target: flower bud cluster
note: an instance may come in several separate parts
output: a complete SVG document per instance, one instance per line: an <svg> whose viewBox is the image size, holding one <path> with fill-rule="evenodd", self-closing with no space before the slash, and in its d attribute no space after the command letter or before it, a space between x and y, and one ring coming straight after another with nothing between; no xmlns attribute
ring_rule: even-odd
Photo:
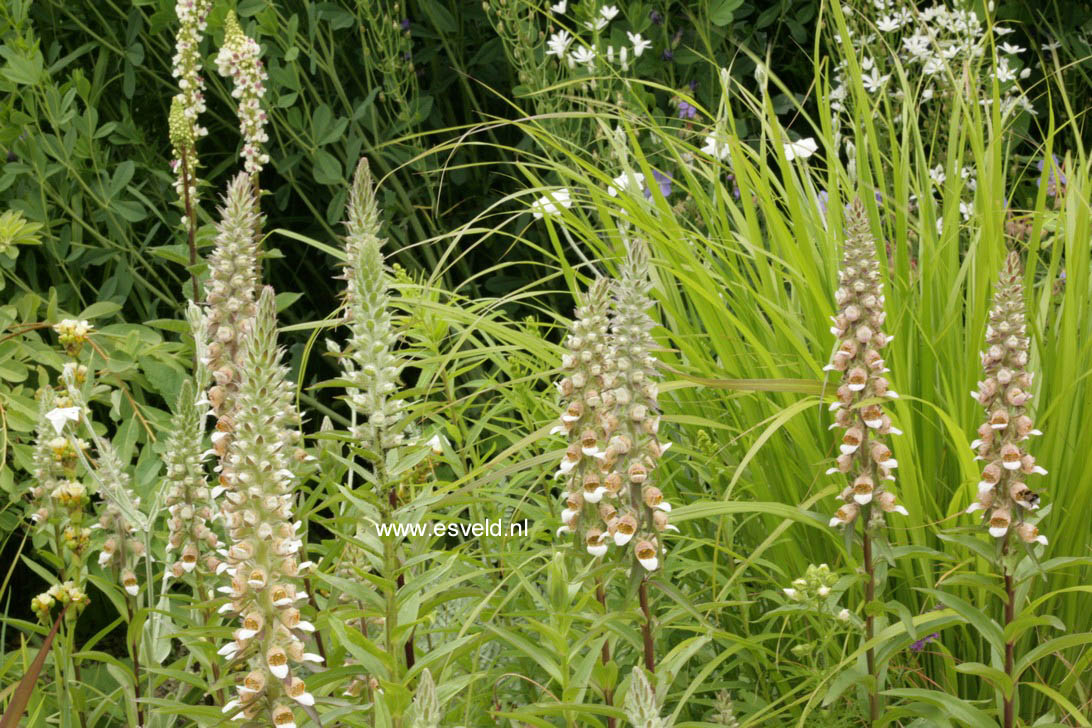
<svg viewBox="0 0 1092 728"><path fill-rule="evenodd" d="M734 702L729 691L719 691L716 697L715 708L715 712L709 721L718 725L728 726L730 728L739 728L739 723L735 713Z"/></svg>
<svg viewBox="0 0 1092 728"><path fill-rule="evenodd" d="M206 289L208 308L206 323L208 339L205 364L212 373L214 384L207 394L213 413L220 417L230 416L233 407L234 393L238 387L239 367L243 354L243 342L249 331L255 312L255 301L260 276L257 232L262 221L254 188L244 173L239 173L230 183L221 209L215 248L209 259L209 278ZM213 450L222 458L227 448L226 433L230 431L229 422L225 422L220 435L213 434Z"/></svg>
<svg viewBox="0 0 1092 728"><path fill-rule="evenodd" d="M49 616L53 606L59 603L63 605L73 604L77 609L81 609L90 603L90 599L83 590L72 581L66 581L61 584L52 586L45 592L36 596L31 599L31 610L44 622L49 622ZM74 612L69 614L74 616Z"/></svg>
<svg viewBox="0 0 1092 728"><path fill-rule="evenodd" d="M101 567L116 569L120 585L131 596L136 596L139 591L139 584L136 574L136 569L139 559L145 556L145 545L137 536L135 528L116 505L110 503L102 511L99 518L99 525L107 535L99 553L98 562Z"/></svg>
<svg viewBox="0 0 1092 728"><path fill-rule="evenodd" d="M97 439L98 456L96 465L97 477L106 504L100 514L99 524L106 536L97 561L101 567L113 569L123 589L131 596L136 596L140 590L135 570L140 559L146 557L146 548L140 529L134 519L140 516L139 509L140 499L131 491L129 474L125 472L117 452L109 440Z"/></svg>
<svg viewBox="0 0 1092 728"><path fill-rule="evenodd" d="M269 156L262 151L262 145L270 140L264 129L267 119L266 113L261 107L261 101L265 93L264 84L268 77L261 60L261 48L257 42L245 35L240 26L235 11L229 11L225 21L225 35L223 44L216 58L217 68L220 75L233 78L232 96L238 100L238 113L244 145L241 155L244 159L244 167L247 174L256 176L269 161Z"/></svg>
<svg viewBox="0 0 1092 728"><path fill-rule="evenodd" d="M60 344L64 347L67 354L74 357L78 355L91 332L95 328L86 320L64 319L52 327L58 335Z"/></svg>
<svg viewBox="0 0 1092 728"><path fill-rule="evenodd" d="M847 209L844 254L836 300L838 307L831 331L837 339L838 347L826 371L842 372L842 379L837 391L838 401L830 406L836 414L833 427L843 430L837 464L826 473L844 473L850 481L838 498L844 503L830 521L831 527L853 523L862 511L867 517L866 528L882 524L884 512L908 513L885 484L895 479L893 473L898 464L884 440L888 434L901 434L883 409L882 401L897 397L884 375L888 370L881 352L891 339L882 330L885 321L884 300L874 242L863 203L858 199Z"/></svg>
<svg viewBox="0 0 1092 728"><path fill-rule="evenodd" d="M1041 434L1027 413L1027 404L1031 397L1032 374L1027 371L1029 340L1026 331L1021 262L1018 254L1012 251L1007 258L995 292L986 333L986 350L980 354L985 376L971 396L986 410L986 420L978 429L978 438L972 444L977 459L986 462L978 487L978 498L966 512L985 511L991 536L1004 539L1014 530L1024 542L1047 544L1047 538L1040 534L1036 526L1024 520L1025 514L1039 508L1039 496L1025 484L1026 476L1047 473L1021 445L1032 436Z"/></svg>
<svg viewBox="0 0 1092 728"><path fill-rule="evenodd" d="M220 611L237 615L241 621L231 640L218 653L232 660L247 659L249 670L238 687L236 696L223 709L239 720L264 716L277 726L294 725L293 704L309 706L315 703L294 665L322 659L305 651L304 642L314 626L303 618L298 607L306 598L300 573L312 565L299 559L303 546L300 522L292 523L295 476L290 468L292 432L298 416L293 415L292 391L276 340L276 310L273 290L266 286L259 296L253 328L247 339L230 446L220 467L224 509L230 545L222 554L225 560L218 570L230 577L230 585L219 588L231 598Z"/></svg>
<svg viewBox="0 0 1092 728"><path fill-rule="evenodd" d="M808 603L817 608L829 596L839 577L825 563L817 566L813 564L809 565L804 576L793 581L791 587L783 589L784 594L792 601L800 603Z"/></svg>
<svg viewBox="0 0 1092 728"><path fill-rule="evenodd" d="M379 237L381 222L372 179L367 161L363 157L358 164L350 190L347 208L346 263L344 277L346 281L345 307L347 323L351 333L341 358L350 406L367 420L357 425L353 434L363 446L378 452L400 446L405 438L404 426L400 421L403 417L403 400L397 397L399 375L404 365L396 353L398 339L390 312L390 279L384 264L382 246L385 241Z"/></svg>
<svg viewBox="0 0 1092 728"><path fill-rule="evenodd" d="M218 548L222 545L217 535L210 527L213 517L209 490L203 464L202 442L204 434L202 424L204 416L196 404L192 381L186 379L183 383L179 396L177 409L171 421L170 435L163 458L166 470L164 479L169 532L167 550L177 552L180 557L168 568L171 575L178 579L198 567L202 553Z"/></svg>
<svg viewBox="0 0 1092 728"><path fill-rule="evenodd" d="M628 257L619 280L613 287L609 337L605 337L604 322L593 302L584 313L568 342L571 352L562 363L572 374L560 383L562 396L571 398L562 417L561 429L570 434L570 443L557 475L577 474L570 478L563 520L570 531L580 519L599 525L580 530L589 554L604 556L610 544L621 547L631 544L637 563L650 572L660 565L659 533L669 528L668 517L670 507L654 480L655 465L671 443L661 443L657 437L659 423L656 360L652 353L655 343L650 333L654 323L646 312L650 307L647 250L642 241L628 241ZM591 303L604 294L593 287Z"/></svg>
<svg viewBox="0 0 1092 728"><path fill-rule="evenodd" d="M200 44L207 25L207 16L211 6L211 0L178 0L175 7L179 28L176 38L176 52L172 60L172 75L177 80L180 91L173 99L168 120L170 138L174 151L174 159L171 166L176 175L175 187L180 199L185 200L186 190L184 186L188 181L190 200L196 197L196 171L197 165L196 140L208 134L207 129L198 123L199 115L206 111L204 94L205 82L201 75L201 59Z"/></svg>
<svg viewBox="0 0 1092 728"><path fill-rule="evenodd" d="M634 668L631 674L630 687L626 694L624 702L624 711L629 721L634 728L666 728L670 723L661 717L661 701L641 668Z"/></svg>

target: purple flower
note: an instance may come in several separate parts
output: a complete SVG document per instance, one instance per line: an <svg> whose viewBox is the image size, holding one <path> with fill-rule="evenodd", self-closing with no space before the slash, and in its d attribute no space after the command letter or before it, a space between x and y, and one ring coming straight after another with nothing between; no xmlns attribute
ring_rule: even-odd
<svg viewBox="0 0 1092 728"><path fill-rule="evenodd" d="M1064 185L1067 184L1067 178L1061 171L1061 163L1057 156L1052 154L1052 161L1047 180L1047 194L1052 197L1057 195L1058 191L1058 184ZM1045 159L1041 159L1036 163L1036 168L1041 174L1044 168L1045 164ZM1041 186L1041 179L1037 181L1037 188Z"/></svg>
<svg viewBox="0 0 1092 728"><path fill-rule="evenodd" d="M673 60L673 53L670 49L665 49L662 54L662 60L669 62Z"/></svg>
<svg viewBox="0 0 1092 728"><path fill-rule="evenodd" d="M408 31L411 26L411 22L408 18L404 18L401 22L401 28Z"/></svg>
<svg viewBox="0 0 1092 728"><path fill-rule="evenodd" d="M817 204L822 216L826 218L829 202L829 192L824 188L817 193Z"/></svg>
<svg viewBox="0 0 1092 728"><path fill-rule="evenodd" d="M664 18L662 14L655 10L651 10L649 14L649 18L653 24L658 25L662 24Z"/></svg>
<svg viewBox="0 0 1092 728"><path fill-rule="evenodd" d="M939 633L934 633L924 638L918 640L911 644L910 649L916 653L921 651L927 643L939 639Z"/></svg>
<svg viewBox="0 0 1092 728"><path fill-rule="evenodd" d="M685 101L679 101L678 106L678 118L683 119L694 119L696 115L696 108L692 105Z"/></svg>
<svg viewBox="0 0 1092 728"><path fill-rule="evenodd" d="M661 194L665 199L671 194L673 178L668 174L661 173L657 170L653 170L652 175L659 188ZM644 195L646 199L651 199L651 189L646 186L644 190Z"/></svg>

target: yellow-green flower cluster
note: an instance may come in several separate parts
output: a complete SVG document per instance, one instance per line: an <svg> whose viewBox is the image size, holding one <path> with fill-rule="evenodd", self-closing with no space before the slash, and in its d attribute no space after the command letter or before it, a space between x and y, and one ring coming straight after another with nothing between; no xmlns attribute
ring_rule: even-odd
<svg viewBox="0 0 1092 728"><path fill-rule="evenodd" d="M875 247L866 211L859 198L847 209L844 253L836 299L838 314L834 316L831 331L837 339L838 347L826 370L843 373L837 392L838 400L830 408L837 413L833 426L843 430L836 466L826 472L847 474L849 484L838 497L844 503L830 521L831 527L853 523L863 511L866 529L881 524L884 512L908 513L885 484L894 480L893 471L898 465L884 437L890 434L901 434L882 407L884 400L897 397L884 375L888 370L881 352L892 338L882 332L885 320L884 299Z"/></svg>
<svg viewBox="0 0 1092 728"><path fill-rule="evenodd" d="M297 605L307 600L300 573L311 565L299 560L303 544L299 532L300 522L292 523L295 475L289 466L297 416L292 403L292 391L276 340L276 310L273 290L266 286L259 296L254 324L246 342L231 443L221 466L225 515L230 545L224 554L226 560L223 571L231 578L231 584L220 589L231 598L220 611L237 615L241 622L219 654L234 660L246 660L249 667L233 699L223 709L241 720L266 716L275 726L294 725L293 704L310 706L315 702L300 676L299 663L321 660L318 656L305 652L304 640L315 627L303 618Z"/></svg>
<svg viewBox="0 0 1092 728"><path fill-rule="evenodd" d="M563 395L571 398L562 417L561 430L578 436L570 445L560 465L558 475L572 474L563 521L570 531L583 515L585 522L601 521L599 527L584 526L582 533L588 553L603 557L611 544L621 548L631 544L637 563L650 572L660 567L660 533L669 528L668 517L670 507L654 480L655 465L671 443L659 442L658 386L651 318L646 314L651 305L647 250L642 240L627 240L627 257L618 280L613 285L608 336L602 315L594 302L604 294L593 286L589 307L568 343L571 351L562 366L574 370L560 385ZM587 372L576 368L577 359L586 360ZM580 397L573 397L580 383Z"/></svg>
<svg viewBox="0 0 1092 728"><path fill-rule="evenodd" d="M72 581L66 581L61 584L51 586L47 591L32 598L31 603L31 610L44 622L48 622L50 613L54 605L58 603L62 605L73 604L77 609L81 609L90 603L90 599L83 590ZM70 617L74 615L70 612Z"/></svg>
<svg viewBox="0 0 1092 728"><path fill-rule="evenodd" d="M971 396L986 410L986 420L978 430L979 438L972 443L977 459L986 462L978 487L978 498L966 511L986 510L989 533L997 539L1006 539L1013 530L1027 543L1047 544L1047 538L1039 533L1038 527L1025 521L1025 515L1039 508L1039 496L1024 483L1027 475L1047 473L1024 448L1022 443L1040 432L1027 412L1027 403L1031 398L1032 374L1027 371L1029 340L1026 330L1021 261L1018 254L1012 251L1007 258L996 288L986 333L986 350L980 354L985 376Z"/></svg>
<svg viewBox="0 0 1092 728"><path fill-rule="evenodd" d="M244 340L248 333L255 313L255 302L260 276L257 235L262 221L254 188L244 173L239 173L230 183L221 209L215 248L209 259L209 278L206 289L208 308L206 321L208 341L205 364L212 373L214 384L209 391L208 397L213 413L219 417L218 434L213 434L213 448L221 458L226 451L234 393L237 388Z"/></svg>
<svg viewBox="0 0 1092 728"><path fill-rule="evenodd" d="M94 327L87 320L64 319L52 327L58 335L60 344L64 347L67 354L74 357L78 355Z"/></svg>
<svg viewBox="0 0 1092 728"><path fill-rule="evenodd" d="M238 100L238 113L243 141L242 155L246 174L257 175L269 160L269 156L262 151L262 145L270 140L264 129L267 118L266 113L261 107L261 100L265 93L264 81L268 79L261 60L261 49L258 43L246 35L241 28L234 11L229 11L225 21L225 35L223 44L216 58L219 75L232 78L234 85L232 96Z"/></svg>

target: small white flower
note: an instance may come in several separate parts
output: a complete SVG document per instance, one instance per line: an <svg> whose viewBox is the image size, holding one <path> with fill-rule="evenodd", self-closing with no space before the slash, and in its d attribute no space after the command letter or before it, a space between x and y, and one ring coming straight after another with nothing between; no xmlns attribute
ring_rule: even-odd
<svg viewBox="0 0 1092 728"><path fill-rule="evenodd" d="M556 33L552 34L547 43L549 50L546 51L546 55L556 55L560 58L565 52L572 41L572 37L566 30L562 29Z"/></svg>
<svg viewBox="0 0 1092 728"><path fill-rule="evenodd" d="M706 136L705 140L705 144L701 150L704 153L723 161L728 159L730 155L730 149L726 139L719 135L715 134Z"/></svg>
<svg viewBox="0 0 1092 728"><path fill-rule="evenodd" d="M655 556L645 558L639 558L638 561L642 567L649 571L655 571L658 567L658 558Z"/></svg>
<svg viewBox="0 0 1092 728"><path fill-rule="evenodd" d="M627 36L633 47L633 52L636 57L640 57L643 53L646 50L652 46L653 42L642 37L640 33L635 33L627 32Z"/></svg>
<svg viewBox="0 0 1092 728"><path fill-rule="evenodd" d="M896 31L902 26L898 16L894 15L887 15L882 17L881 17L877 23L877 29L882 32L887 33Z"/></svg>
<svg viewBox="0 0 1092 728"><path fill-rule="evenodd" d="M795 142L789 142L784 145L784 152L787 160L791 161L796 158L805 159L816 153L818 146L814 138L809 137Z"/></svg>
<svg viewBox="0 0 1092 728"><path fill-rule="evenodd" d="M1010 54L1019 54L1025 51L1027 49L1016 45L1005 42L999 46L1001 51Z"/></svg>
<svg viewBox="0 0 1092 728"><path fill-rule="evenodd" d="M587 64L591 66L596 56L595 50L585 46L580 46L571 53L570 57L573 62L579 64Z"/></svg>
<svg viewBox="0 0 1092 728"><path fill-rule="evenodd" d="M268 668L273 675L279 679L284 679L288 674L289 671L287 663L274 666L268 666Z"/></svg>
<svg viewBox="0 0 1092 728"><path fill-rule="evenodd" d="M560 188L549 193L545 196L535 201L531 207L533 215L535 219L541 219L545 214L554 215L561 213L559 205L567 209L572 206L570 191L566 188Z"/></svg>
<svg viewBox="0 0 1092 728"><path fill-rule="evenodd" d="M1058 41L1051 41L1053 42L1044 43L1042 46L1042 50L1046 52L1050 52L1058 50L1061 46L1061 43Z"/></svg>
<svg viewBox="0 0 1092 728"><path fill-rule="evenodd" d="M605 6L600 9L600 16L607 21L613 20L619 13L619 10L617 6Z"/></svg>
<svg viewBox="0 0 1092 728"><path fill-rule="evenodd" d="M603 29L607 26L609 21L602 17L598 17L590 21L585 21L584 25L589 31L597 32Z"/></svg>
<svg viewBox="0 0 1092 728"><path fill-rule="evenodd" d="M80 417L80 407L55 408L44 415L50 422L54 428L57 435L61 433L67 421L78 422Z"/></svg>
<svg viewBox="0 0 1092 728"><path fill-rule="evenodd" d="M874 93L883 88L890 77L889 75L880 76L877 68L873 67L870 75L867 74L862 76L862 82L866 90L870 93Z"/></svg>
<svg viewBox="0 0 1092 728"><path fill-rule="evenodd" d="M946 176L943 165L938 165L929 171L929 175L933 182L939 187L943 185L946 180Z"/></svg>
<svg viewBox="0 0 1092 728"><path fill-rule="evenodd" d="M1004 537L1008 530L1008 526L1006 525L1004 526L1000 526L992 527L988 529L991 536L998 538Z"/></svg>
<svg viewBox="0 0 1092 728"><path fill-rule="evenodd" d="M550 10L552 13L561 14L565 13L567 8L567 0L560 0L560 1L550 6Z"/></svg>
<svg viewBox="0 0 1092 728"><path fill-rule="evenodd" d="M617 546L623 546L627 543L633 538L634 534L632 533L623 533L620 531L616 531L613 537L614 541Z"/></svg>
<svg viewBox="0 0 1092 728"><path fill-rule="evenodd" d="M850 613L848 609L844 608L838 613L837 618L841 621L848 622L850 618Z"/></svg>
<svg viewBox="0 0 1092 728"><path fill-rule="evenodd" d="M792 588L784 588L783 591L788 598L794 600L798 600L800 595L796 589Z"/></svg>

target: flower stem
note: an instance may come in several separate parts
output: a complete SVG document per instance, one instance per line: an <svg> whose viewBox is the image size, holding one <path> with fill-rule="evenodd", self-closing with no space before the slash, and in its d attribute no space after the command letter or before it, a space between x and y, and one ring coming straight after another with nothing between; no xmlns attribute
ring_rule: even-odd
<svg viewBox="0 0 1092 728"><path fill-rule="evenodd" d="M866 641L871 642L874 635L874 617L870 608L875 596L874 564L872 558L872 542L867 530L867 517L862 519L865 525L862 538L864 565L867 576L865 588L866 634ZM875 681L869 692L869 712L868 725L872 726L879 717L879 705ZM876 679L875 658L874 649L870 646L866 652L867 667L869 675Z"/></svg>
<svg viewBox="0 0 1092 728"><path fill-rule="evenodd" d="M1005 610L1005 629L1015 619L1015 596L1012 575L1003 564L1006 597ZM1003 723L1004 728L1014 728L1014 714L1015 680L1013 680L1013 694L1004 698L1003 703L1004 718ZM1014 643L1011 639L1005 643L1005 673L1012 679L1014 662ZM1003 549L1003 555L1008 549L1007 539Z"/></svg>
<svg viewBox="0 0 1092 728"><path fill-rule="evenodd" d="M644 645L644 656L645 666L649 673L654 673L655 669L655 663L654 646L651 629L651 615L648 598L647 587L647 579L642 579L639 586L639 598L640 604L645 620L642 625L642 634Z"/></svg>
<svg viewBox="0 0 1092 728"><path fill-rule="evenodd" d="M596 597L606 613L606 596L604 587L601 581L597 578L596 585ZM607 665L610 661L610 649L608 640L604 639L601 656L602 664ZM613 705L613 690L608 686L604 688L604 694L605 702L609 705ZM614 717L607 717L607 728L616 728L616 722Z"/></svg>

